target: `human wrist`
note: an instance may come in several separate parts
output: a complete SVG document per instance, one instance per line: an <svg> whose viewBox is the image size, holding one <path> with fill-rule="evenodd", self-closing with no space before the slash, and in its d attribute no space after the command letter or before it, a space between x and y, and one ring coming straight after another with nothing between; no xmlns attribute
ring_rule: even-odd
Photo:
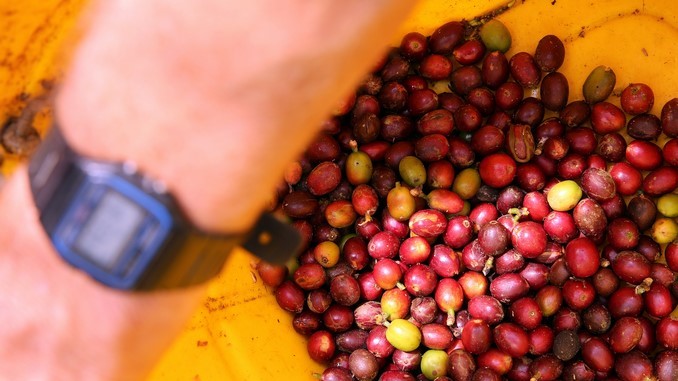
<svg viewBox="0 0 678 381"><path fill-rule="evenodd" d="M196 308L205 292L204 286L172 291L148 293L131 293L108 288L96 282L85 273L70 266L59 257L41 226L30 192L25 167L21 166L10 178L0 194L0 244L4 250L0 261L0 308L3 323L0 327L0 340L11 345L0 346L0 370L6 379L50 379L58 381L80 379L98 381L142 379L150 370ZM18 226L22 229L11 229Z"/></svg>

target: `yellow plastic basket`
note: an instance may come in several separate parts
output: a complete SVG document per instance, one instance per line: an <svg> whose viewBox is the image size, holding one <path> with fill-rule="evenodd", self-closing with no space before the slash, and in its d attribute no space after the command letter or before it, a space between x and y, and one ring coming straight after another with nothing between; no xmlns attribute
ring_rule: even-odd
<svg viewBox="0 0 678 381"><path fill-rule="evenodd" d="M567 76L570 87L570 100L581 98L581 87L590 70L599 65L611 66L617 75L616 95L630 82L648 83L656 93L653 113L657 114L667 100L678 94L678 4L673 0L518 0L509 2L490 0L427 0L419 3L409 19L393 39L393 44L398 44L401 36L410 31L418 31L428 35L440 24L453 20L470 19L504 7L496 17L507 25L512 34L513 43L507 57L521 51L533 52L539 39L546 34L555 34L565 42L566 52L565 62L560 71ZM307 358L305 339L294 332L291 326L292 316L279 309L270 290L264 286L252 267L255 260L244 251L237 251L230 259L221 276L210 285L207 298L150 376L151 381L272 380L315 380L314 373L322 373L323 367ZM29 99L44 92L42 81L56 78L62 68L58 66L60 49L72 30L79 13L87 2L83 0L28 0L20 1L0 0L0 15L3 27L0 32L0 118L17 115ZM2 169L3 173L9 173L20 159L7 154ZM49 115L39 115L35 122L36 127L44 129ZM612 96L612 102L618 102L618 96Z"/></svg>

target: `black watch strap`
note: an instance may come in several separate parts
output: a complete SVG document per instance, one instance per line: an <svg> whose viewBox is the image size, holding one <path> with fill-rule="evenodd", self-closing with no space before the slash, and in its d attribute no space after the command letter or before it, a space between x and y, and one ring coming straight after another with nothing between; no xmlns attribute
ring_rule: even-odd
<svg viewBox="0 0 678 381"><path fill-rule="evenodd" d="M293 226L268 213L262 214L252 230L245 235L224 235L202 232L187 221L174 200L161 184L138 173L132 164L114 163L84 157L73 151L59 131L58 125L54 125L48 133L29 163L29 174L31 189L43 226L50 237L75 196L75 189L93 173L100 171L117 172L155 198L160 200L171 209L175 224L171 238L166 241L157 257L145 267L145 272L139 281L127 288L142 290L184 287L205 282L219 273L233 248L240 246L262 259L271 263L282 264L296 254L301 244L301 236ZM96 278L96 274L89 274Z"/></svg>

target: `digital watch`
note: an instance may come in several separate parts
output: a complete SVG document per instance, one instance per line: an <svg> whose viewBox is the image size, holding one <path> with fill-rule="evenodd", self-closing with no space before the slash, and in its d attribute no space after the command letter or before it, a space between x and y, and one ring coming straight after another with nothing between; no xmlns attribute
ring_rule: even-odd
<svg viewBox="0 0 678 381"><path fill-rule="evenodd" d="M283 263L298 251L302 237L292 226L281 221L270 214L263 214L248 234L222 235L203 232L191 225L181 212L176 202L161 183L142 175L132 164L109 162L81 156L70 148L59 130L54 124L31 159L29 165L30 187L40 216L40 220L55 249L68 263L85 272L98 281L113 288L131 290L152 290L185 287L205 282L219 273L231 251L239 245L263 259L273 263Z"/></svg>

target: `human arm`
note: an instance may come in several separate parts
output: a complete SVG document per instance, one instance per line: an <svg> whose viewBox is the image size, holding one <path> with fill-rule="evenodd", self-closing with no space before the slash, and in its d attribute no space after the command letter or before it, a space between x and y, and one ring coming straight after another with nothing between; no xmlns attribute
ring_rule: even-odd
<svg viewBox="0 0 678 381"><path fill-rule="evenodd" d="M97 3L88 16L88 25L58 90L54 112L68 141L80 153L103 159L135 161L142 171L165 182L191 220L203 229L220 232L245 231L259 214L286 165L302 151L334 104L347 94L376 59L411 5L411 1L345 1L341 2L275 1L196 1L188 3L179 0L138 2L118 0ZM3 323L0 327L0 373L11 379L97 380L142 379L182 327L202 297L205 288L147 294L134 294L106 289L64 263L53 250L41 229L29 194L25 168L20 168L0 196L0 313Z"/></svg>

